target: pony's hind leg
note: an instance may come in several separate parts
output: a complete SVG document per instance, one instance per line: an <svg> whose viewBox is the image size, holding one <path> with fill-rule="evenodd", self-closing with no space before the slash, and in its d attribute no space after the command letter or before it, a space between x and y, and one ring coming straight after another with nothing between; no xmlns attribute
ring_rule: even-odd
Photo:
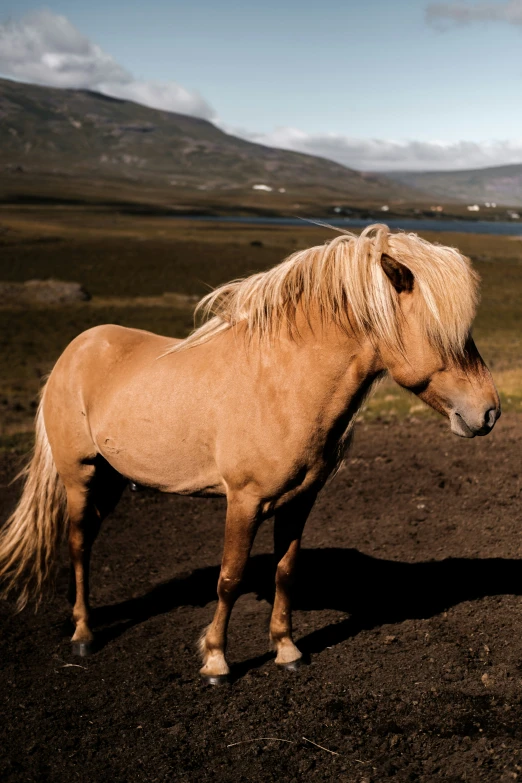
<svg viewBox="0 0 522 783"><path fill-rule="evenodd" d="M72 616L75 628L72 638L72 652L84 657L92 651L93 636L89 621L89 571L91 550L100 528L101 520L89 499L88 492L84 487L77 486L66 486L69 520L69 549L74 585L70 585L70 597L74 599Z"/></svg>
<svg viewBox="0 0 522 783"><path fill-rule="evenodd" d="M71 561L71 582L69 594L74 604L72 614L75 630L71 640L73 653L82 656L88 655L92 652L94 639L90 624L89 589L89 576L91 551L103 520L116 504L125 485L125 480L111 468L101 457L95 459L94 470L84 474L83 481L66 484L69 521L69 549Z"/></svg>
<svg viewBox="0 0 522 783"><path fill-rule="evenodd" d="M258 514L260 502L249 497L237 496L229 496L228 500L224 549L220 574L218 582L218 605L212 622L200 639L200 648L204 664L199 672L210 685L220 684L227 681L229 670L225 657L227 627L232 609L238 594L244 571L259 522Z"/></svg>
<svg viewBox="0 0 522 783"><path fill-rule="evenodd" d="M291 601L297 561L303 529L316 497L316 492L297 497L297 498L276 513L274 523L274 536L276 569L274 602L270 625L270 638L276 650L276 664L289 670L297 669L303 655L293 642L292 635Z"/></svg>

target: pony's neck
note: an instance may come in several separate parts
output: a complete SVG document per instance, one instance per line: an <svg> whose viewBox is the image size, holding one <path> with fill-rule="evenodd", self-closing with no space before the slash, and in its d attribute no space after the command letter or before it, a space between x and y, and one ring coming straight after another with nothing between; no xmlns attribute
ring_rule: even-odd
<svg viewBox="0 0 522 783"><path fill-rule="evenodd" d="M341 419L347 424L357 411L374 382L386 369L375 346L366 336L354 332L348 333L333 323L322 321L317 315L308 320L299 314L296 323L297 329L282 329L280 337L274 342L265 355L275 371L280 373L282 366L287 377L296 379L296 394L304 393L308 396L311 412L326 430Z"/></svg>
<svg viewBox="0 0 522 783"><path fill-rule="evenodd" d="M295 342L296 350L300 353L310 352L326 371L326 366L347 368L352 367L357 367L357 375L361 380L367 376L372 377L381 373L386 369L376 345L372 342L368 336L357 330L355 324L347 330L335 323L322 318L316 310L312 311L311 315L307 317L298 309L295 321L295 326L281 328L281 336L287 345ZM349 322L353 324L353 319L348 318Z"/></svg>
<svg viewBox="0 0 522 783"><path fill-rule="evenodd" d="M282 340L279 347L275 346L273 370L278 378L284 366L285 379L283 407L288 404L296 420L314 422L314 446L326 461L329 473L342 462L356 415L370 392L373 384L385 370L377 350L368 339L349 334L333 324L316 322L308 324L300 324L299 336ZM287 379L291 379L291 384L287 384Z"/></svg>

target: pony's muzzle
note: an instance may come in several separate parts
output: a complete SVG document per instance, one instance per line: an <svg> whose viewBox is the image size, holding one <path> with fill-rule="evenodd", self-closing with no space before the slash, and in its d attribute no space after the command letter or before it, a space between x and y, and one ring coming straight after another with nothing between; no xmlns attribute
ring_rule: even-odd
<svg viewBox="0 0 522 783"><path fill-rule="evenodd" d="M450 426L453 433L460 437L470 438L487 435L493 428L501 413L500 404L487 409L484 413L479 422L473 422L473 417L466 417L464 413L455 410L450 413Z"/></svg>

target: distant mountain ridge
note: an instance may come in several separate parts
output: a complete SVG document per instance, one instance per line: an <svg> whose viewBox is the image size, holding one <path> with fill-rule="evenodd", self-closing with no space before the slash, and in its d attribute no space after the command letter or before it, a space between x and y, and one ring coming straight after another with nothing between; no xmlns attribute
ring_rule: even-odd
<svg viewBox="0 0 522 783"><path fill-rule="evenodd" d="M0 79L0 170L32 174L50 173L104 179L122 179L154 185L217 189L249 187L257 183L265 183L273 188L312 189L343 199L378 200L417 200L418 194L408 186L379 175L362 173L325 159L255 144L225 133L208 121L184 115L158 110L85 90L67 90L26 84Z"/></svg>
<svg viewBox="0 0 522 783"><path fill-rule="evenodd" d="M402 172L386 172L387 176L399 183L427 192L442 201L456 201L474 203L496 202L498 204L514 206L522 206L522 164L511 164L502 166L455 171L415 172L408 171Z"/></svg>

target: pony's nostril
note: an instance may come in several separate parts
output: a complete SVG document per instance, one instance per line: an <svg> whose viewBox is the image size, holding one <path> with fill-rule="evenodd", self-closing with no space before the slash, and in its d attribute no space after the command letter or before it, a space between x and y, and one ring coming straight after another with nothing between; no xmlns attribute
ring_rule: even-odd
<svg viewBox="0 0 522 783"><path fill-rule="evenodd" d="M486 412L484 420L485 424L490 430L494 425L498 417L498 412L496 407L492 407Z"/></svg>

